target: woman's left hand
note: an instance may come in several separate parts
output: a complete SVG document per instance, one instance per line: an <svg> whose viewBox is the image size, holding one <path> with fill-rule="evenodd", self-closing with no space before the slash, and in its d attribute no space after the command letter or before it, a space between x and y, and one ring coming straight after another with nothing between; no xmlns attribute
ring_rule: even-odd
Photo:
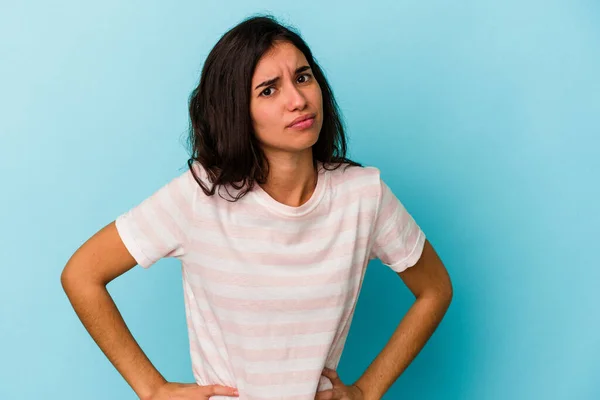
<svg viewBox="0 0 600 400"><path fill-rule="evenodd" d="M331 380L334 388L318 392L315 397L315 400L363 400L364 397L361 389L354 385L346 386L341 380L335 370L325 367L322 374Z"/></svg>

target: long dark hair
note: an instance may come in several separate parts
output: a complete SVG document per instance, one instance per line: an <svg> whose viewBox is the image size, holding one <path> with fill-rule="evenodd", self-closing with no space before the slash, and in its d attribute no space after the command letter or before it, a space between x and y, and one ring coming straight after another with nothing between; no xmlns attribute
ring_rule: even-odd
<svg viewBox="0 0 600 400"><path fill-rule="evenodd" d="M260 15L247 18L222 36L208 55L203 67L199 84L193 91L189 100L190 126L188 143L191 149L191 157L187 163L192 174L206 195L214 195L216 187L230 185L239 191L235 202L253 188L255 182L265 183L268 176L268 162L254 133L250 113L251 80L258 61L277 41L289 41L304 54L321 89L323 102L323 124L317 141L312 147L314 168L320 160L324 166L333 165L335 169L344 164L362 167L362 165L346 158L347 145L342 118L331 89L320 67L314 59L311 51L300 35L291 28L283 26L271 15ZM193 165L197 161L202 165L213 185L209 190L197 175Z"/></svg>

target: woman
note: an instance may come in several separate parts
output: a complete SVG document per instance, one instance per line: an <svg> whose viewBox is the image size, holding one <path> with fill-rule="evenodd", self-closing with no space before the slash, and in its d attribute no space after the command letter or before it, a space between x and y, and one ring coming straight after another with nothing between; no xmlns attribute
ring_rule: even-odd
<svg viewBox="0 0 600 400"><path fill-rule="evenodd" d="M366 167L347 159L343 125L331 89L310 50L298 34L266 15L247 19L223 35L206 59L199 84L190 99L192 157L188 161L188 170L92 236L69 260L60 278L73 307L92 337L140 398L153 400L182 399L379 399L422 348L444 315L453 294L448 274L420 228L382 180L376 167ZM139 264L146 268L165 256L181 259L192 363L196 384L168 383L153 366L132 337L106 289L107 283ZM335 373L347 335L367 263L376 257L398 273L417 299L384 349L356 382L346 386Z"/></svg>

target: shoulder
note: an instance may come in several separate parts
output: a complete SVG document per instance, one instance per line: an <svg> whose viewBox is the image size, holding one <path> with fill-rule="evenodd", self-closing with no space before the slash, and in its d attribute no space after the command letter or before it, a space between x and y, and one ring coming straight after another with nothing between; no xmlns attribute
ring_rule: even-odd
<svg viewBox="0 0 600 400"><path fill-rule="evenodd" d="M178 168L177 173L168 183L163 186L160 191L174 203L185 204L192 205L206 196L201 196L202 190L199 182L201 182L210 189L210 182L207 173L200 163L194 162L191 167L187 164Z"/></svg>
<svg viewBox="0 0 600 400"><path fill-rule="evenodd" d="M344 163L335 169L326 171L330 176L331 181L336 185L364 186L375 185L379 186L380 176L380 171L377 167L371 166L356 166L346 163ZM327 168L331 169L337 165L331 166L328 165Z"/></svg>
<svg viewBox="0 0 600 400"><path fill-rule="evenodd" d="M364 200L369 199L376 200L380 195L381 191L380 170L372 166L355 166L345 163L340 165L337 169L326 172L330 175L330 188L336 197L347 198L360 198Z"/></svg>
<svg viewBox="0 0 600 400"><path fill-rule="evenodd" d="M241 182L214 185L215 176L209 171L198 161L194 161L191 166L185 165L187 170L178 177L189 190L190 193L194 193L196 202L207 204L212 204L221 205L230 203L238 196L240 192L245 190L246 186Z"/></svg>

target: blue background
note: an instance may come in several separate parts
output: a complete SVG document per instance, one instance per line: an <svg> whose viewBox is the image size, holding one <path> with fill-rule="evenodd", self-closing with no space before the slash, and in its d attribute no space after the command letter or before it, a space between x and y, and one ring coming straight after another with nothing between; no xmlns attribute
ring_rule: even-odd
<svg viewBox="0 0 600 400"><path fill-rule="evenodd" d="M454 283L455 297L446 317L422 352L388 392L385 399L600 399L600 269L598 263L600 175L600 3L596 1L371 1L364 3L310 1L206 2L115 1L62 1L3 2L0 14L0 164L2 180L0 239L2 253L0 289L0 399L133 399L135 395L84 330L62 290L58 276L70 256L91 235L184 170L186 161L187 99L198 79L204 58L221 35L248 15L266 11L298 27L326 72L346 119L352 159L381 169L384 178L420 224L446 264ZM110 284L109 289L135 337L158 369L170 380L192 383L179 264L176 260L162 260L148 272L138 267ZM394 272L375 261L371 262L338 373L347 384L358 377L383 346L414 299Z"/></svg>

